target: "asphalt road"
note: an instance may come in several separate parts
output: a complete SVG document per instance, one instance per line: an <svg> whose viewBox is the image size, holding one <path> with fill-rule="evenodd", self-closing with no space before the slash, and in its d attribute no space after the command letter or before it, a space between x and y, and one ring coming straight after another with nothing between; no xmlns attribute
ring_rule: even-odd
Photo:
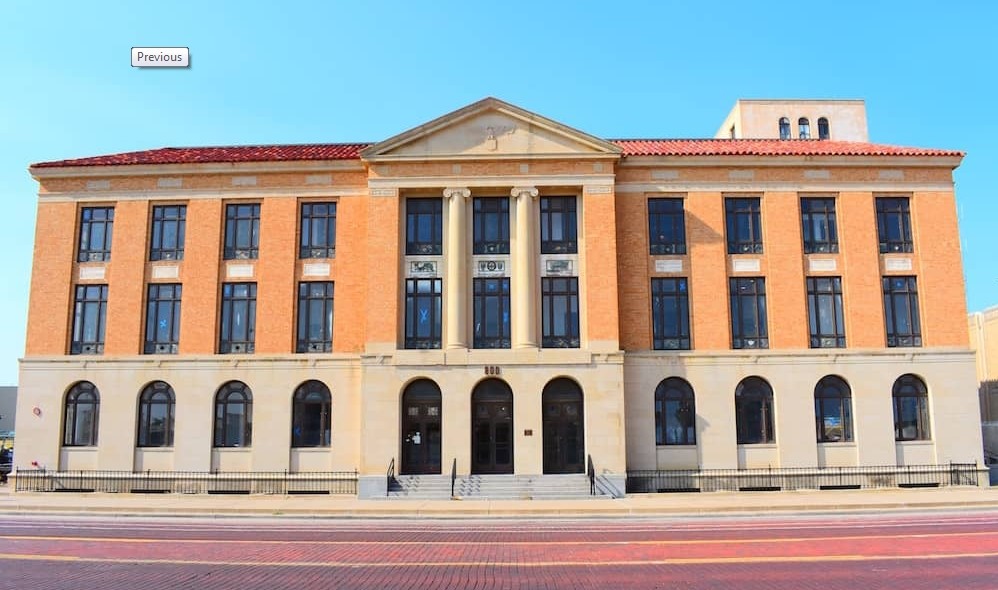
<svg viewBox="0 0 998 590"><path fill-rule="evenodd" d="M16 516L0 516L0 588L40 590L59 588L116 590L121 589L233 588L239 590L297 588L458 588L601 589L640 588L829 589L998 589L998 511L964 511L960 512L761 517L551 520L401 520L231 519Z"/></svg>

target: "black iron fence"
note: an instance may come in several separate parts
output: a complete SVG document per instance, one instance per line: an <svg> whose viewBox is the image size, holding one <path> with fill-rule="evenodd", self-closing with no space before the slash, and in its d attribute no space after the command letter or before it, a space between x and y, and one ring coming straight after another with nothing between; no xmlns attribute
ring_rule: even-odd
<svg viewBox="0 0 998 590"><path fill-rule="evenodd" d="M358 472L318 472L300 473L278 472L201 472L149 471L136 473L123 471L64 471L26 470L17 472L12 476L16 491L35 492L93 492L148 493L225 494L357 494Z"/></svg>
<svg viewBox="0 0 998 590"><path fill-rule="evenodd" d="M725 491L765 491L811 489L841 489L902 488L951 486L978 486L983 469L974 463L952 463L940 465L802 468L781 468L714 470L659 470L627 471L627 493Z"/></svg>

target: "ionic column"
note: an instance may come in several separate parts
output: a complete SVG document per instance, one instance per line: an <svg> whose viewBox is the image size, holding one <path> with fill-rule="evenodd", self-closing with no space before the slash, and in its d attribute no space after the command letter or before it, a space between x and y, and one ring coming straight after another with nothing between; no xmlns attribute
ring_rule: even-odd
<svg viewBox="0 0 998 590"><path fill-rule="evenodd" d="M516 246L512 262L511 286L513 305L512 348L538 348L536 329L537 303L535 299L537 276L535 265L534 246L536 239L533 204L538 195L538 189L534 187L514 187L510 193L516 202Z"/></svg>
<svg viewBox="0 0 998 590"><path fill-rule="evenodd" d="M465 266L467 254L466 219L466 201L471 195L469 188L446 188L443 192L444 197L448 202L448 226L444 251L447 259L447 273L444 284L446 329L443 346L448 349L468 349L467 334L467 270Z"/></svg>

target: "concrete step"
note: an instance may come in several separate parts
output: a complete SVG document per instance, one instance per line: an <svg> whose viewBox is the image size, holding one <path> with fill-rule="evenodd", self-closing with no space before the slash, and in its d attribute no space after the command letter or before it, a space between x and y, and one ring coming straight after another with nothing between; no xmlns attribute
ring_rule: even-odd
<svg viewBox="0 0 998 590"><path fill-rule="evenodd" d="M573 499L606 498L601 495L591 496L589 492L589 480L584 474L571 474L569 475L467 475L459 476L454 483L454 496L469 500ZM419 475L417 476L397 476L389 490L388 497L402 499L445 499L451 497L451 478L447 475Z"/></svg>

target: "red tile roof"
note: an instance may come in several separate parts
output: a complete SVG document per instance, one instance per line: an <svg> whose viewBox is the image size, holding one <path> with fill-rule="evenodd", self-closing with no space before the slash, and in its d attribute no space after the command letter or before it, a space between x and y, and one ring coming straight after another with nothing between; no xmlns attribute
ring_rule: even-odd
<svg viewBox="0 0 998 590"><path fill-rule="evenodd" d="M895 146L869 143L819 140L729 139L618 139L609 141L621 147L623 156L672 156L685 157L708 156L872 156L961 157L965 154L959 151ZM36 168L207 163L261 162L359 159L361 150L374 144L366 143L342 143L338 144L318 144L164 148L91 157L38 163L31 165Z"/></svg>

